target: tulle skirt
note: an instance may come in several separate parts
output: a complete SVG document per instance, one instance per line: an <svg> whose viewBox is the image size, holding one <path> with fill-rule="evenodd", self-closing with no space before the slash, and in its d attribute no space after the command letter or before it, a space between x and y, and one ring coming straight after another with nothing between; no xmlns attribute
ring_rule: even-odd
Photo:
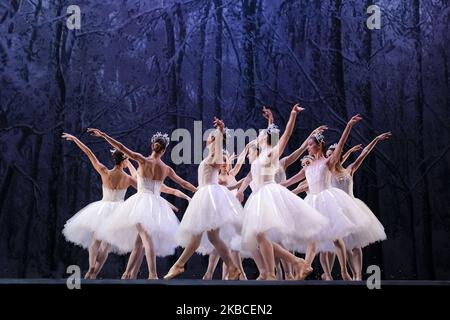
<svg viewBox="0 0 450 320"><path fill-rule="evenodd" d="M206 231L220 228L220 238L229 246L233 238L239 233L243 214L243 209L241 205L234 195L225 187L218 184L211 184L202 187L195 193L187 208L176 234L176 241L178 245L185 247L190 243L192 236L202 234L201 242L199 247L196 252L202 254L210 254L215 247L209 242Z"/></svg>
<svg viewBox="0 0 450 320"><path fill-rule="evenodd" d="M113 213L124 201L108 201L102 200L91 203L79 211L71 218L66 223L62 232L66 239L66 240L82 247L88 249L91 244L94 237L96 238L99 230L111 217Z"/></svg>
<svg viewBox="0 0 450 320"><path fill-rule="evenodd" d="M319 237L325 240L323 240L318 242L318 251L335 251L333 240L342 239L362 228L364 228L369 224L369 220L366 215L363 215L360 208L354 200L354 199L340 189L334 188L329 188L315 194L308 194L305 201L329 219L330 223L327 227L323 229Z"/></svg>
<svg viewBox="0 0 450 320"><path fill-rule="evenodd" d="M367 216L370 222L366 227L357 230L344 239L345 244L347 249L362 248L368 245L376 242L385 240L387 237L382 224L381 223L367 205L362 201L354 197L355 202L359 207L363 215Z"/></svg>
<svg viewBox="0 0 450 320"><path fill-rule="evenodd" d="M299 249L305 247L308 242L320 240L320 233L328 224L328 220L303 200L284 187L275 183L270 183L262 186L258 191L252 193L245 206L245 212L242 230L242 249L249 251L255 250L257 247L256 235L260 233L265 233L270 240L283 245L292 250L301 250Z"/></svg>
<svg viewBox="0 0 450 320"><path fill-rule="evenodd" d="M162 257L174 254L174 251L177 246L175 242L175 234L179 224L179 220L163 198L150 192L138 192L126 200L121 206L117 208L113 215L98 232L99 239L106 241L116 247L121 254L130 252L133 250L138 234L137 224L140 224L145 231L150 235L155 251L156 255Z"/></svg>

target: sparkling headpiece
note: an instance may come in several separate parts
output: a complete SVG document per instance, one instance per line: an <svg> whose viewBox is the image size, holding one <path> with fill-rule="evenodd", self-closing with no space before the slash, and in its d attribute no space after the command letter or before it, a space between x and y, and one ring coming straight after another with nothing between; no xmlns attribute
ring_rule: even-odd
<svg viewBox="0 0 450 320"><path fill-rule="evenodd" d="M270 124L267 129L267 134L274 134L272 133L278 134L280 131L277 125L273 124Z"/></svg>
<svg viewBox="0 0 450 320"><path fill-rule="evenodd" d="M324 143L324 135L320 133L316 133L315 135L314 133L314 137L318 143Z"/></svg>
<svg viewBox="0 0 450 320"><path fill-rule="evenodd" d="M309 160L313 161L316 159L311 155L308 155L304 156L301 160L302 163L304 160Z"/></svg>
<svg viewBox="0 0 450 320"><path fill-rule="evenodd" d="M155 143L157 140L162 139L163 139L165 143L165 147L167 147L169 145L170 141L170 139L167 133L163 134L161 132L157 132L157 133L153 135L151 139L151 143Z"/></svg>
<svg viewBox="0 0 450 320"><path fill-rule="evenodd" d="M335 143L331 145L328 147L328 150L335 150L337 147L337 143Z"/></svg>

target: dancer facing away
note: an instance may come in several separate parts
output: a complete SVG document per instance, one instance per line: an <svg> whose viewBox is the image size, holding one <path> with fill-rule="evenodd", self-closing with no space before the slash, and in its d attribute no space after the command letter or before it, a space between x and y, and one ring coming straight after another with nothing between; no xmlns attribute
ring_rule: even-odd
<svg viewBox="0 0 450 320"><path fill-rule="evenodd" d="M260 275L261 279L270 280L276 280L275 269L275 258L280 258L293 265L296 275L301 275L304 264L303 259L298 258L278 244L289 238L291 242L303 241L318 234L327 223L326 219L304 201L285 188L275 182L275 174L279 164L279 157L283 152L293 131L297 114L303 110L297 103L293 108L284 133L279 140L278 145L276 140L279 134L279 130L272 126L266 130L266 135L257 139L261 145L261 152L258 158L252 162L251 169L252 193L245 206L245 213L242 231L242 246L244 250L253 252L257 250L261 256L264 263L264 274ZM243 192L251 180L246 178L239 189L237 197L243 201Z"/></svg>
<svg viewBox="0 0 450 320"><path fill-rule="evenodd" d="M244 162L249 148L248 143L237 159L236 164L232 167L232 162L237 158L234 154L230 156L225 150L224 153L224 162L220 165L219 180L219 184L220 184L226 187L237 187L230 191L235 196L237 192L238 182L235 177L239 172ZM216 250L214 249L209 256L207 270L203 276L203 280L211 280L220 257ZM237 248L233 248L233 244L231 244L231 256L235 264L239 269L241 273L239 280L247 280L245 272L243 268L241 253ZM228 272L225 262L222 266L222 279L225 280ZM238 217L242 220L243 220L243 217Z"/></svg>
<svg viewBox="0 0 450 320"><path fill-rule="evenodd" d="M306 251L306 276L313 271L311 265L316 253L317 248L316 244L319 244L319 251L332 251L336 249L341 270L341 275L344 280L352 280L347 271L346 258L346 252L343 238L354 232L356 228L361 227L368 223L368 219L360 215L360 210L352 198L348 196L345 192L331 186L331 170L340 159L335 155L340 154L353 126L362 119L359 115L355 115L348 123L336 147L336 153L325 159L325 142L322 134L318 134L308 140L308 153L316 159L313 162L283 184L283 185L288 186L300 181L306 176L309 192L305 201L315 208L332 222L322 232L318 240L309 244Z"/></svg>
<svg viewBox="0 0 450 320"><path fill-rule="evenodd" d="M112 159L114 163L114 167L110 170L98 160L92 151L76 137L67 133L63 133L62 137L68 141L73 141L88 157L93 167L99 174L102 180L103 198L101 201L94 202L85 207L67 221L62 232L67 240L89 250L89 269L85 276L85 279L95 279L101 268L106 260L110 247L109 243L102 241L97 238L97 234L102 225L110 218L115 209L123 203L126 191L131 186L136 187L136 181L122 169L126 166L132 166L121 151L115 150L112 153Z"/></svg>
<svg viewBox="0 0 450 320"><path fill-rule="evenodd" d="M378 142L389 139L392 135L389 131L378 136L366 146L356 160L345 168L342 165L346 159L344 154L342 161L337 163L333 171L332 182L333 186L342 190L352 197L360 208L362 213L368 217L370 221L366 228L357 229L354 233L344 238L344 240L347 250L347 255L349 258L349 264L352 271L354 280L362 280L362 249L370 244L387 239L383 226L375 215L365 203L354 196L353 191L353 176L367 156L374 148ZM334 260L334 253L330 253L327 257L329 266L325 278L330 279ZM328 157L335 152L336 145L331 145L326 153ZM356 146L348 151L356 150L360 146Z"/></svg>
<svg viewBox="0 0 450 320"><path fill-rule="evenodd" d="M197 190L194 186L177 175L174 170L165 164L161 159L169 143L169 138L167 134L156 133L151 140L151 155L146 157L139 153L132 151L100 130L91 128L87 131L97 137L103 138L109 143L130 158L138 162L139 166L137 176L138 192L126 200L117 210L114 216L102 230L102 237L106 238L123 252L131 252L135 246L136 242L141 241L144 247L149 273L149 279L157 279L156 256L162 257L173 254L176 247L174 238L179 222L167 203L160 195L160 189L164 180L168 177L186 189L193 192ZM136 250L130 257L128 263L133 265L138 257Z"/></svg>
<svg viewBox="0 0 450 320"><path fill-rule="evenodd" d="M200 164L198 168L198 175L199 189L193 197L184 215L176 235L177 243L185 248L183 252L164 278L171 279L183 272L186 263L195 251L202 254L210 254L215 248L228 268L227 280L238 280L241 272L232 260L228 246L239 225L239 216L243 214L243 208L231 192L225 187L219 184L219 172L220 166L223 162L223 140L225 127L222 121L215 117L214 125L217 129L208 136L207 143L208 155ZM203 237L206 231L207 239Z"/></svg>

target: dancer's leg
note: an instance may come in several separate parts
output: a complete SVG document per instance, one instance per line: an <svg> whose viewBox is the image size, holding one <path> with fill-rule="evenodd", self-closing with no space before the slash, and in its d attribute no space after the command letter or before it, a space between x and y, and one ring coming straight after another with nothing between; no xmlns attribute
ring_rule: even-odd
<svg viewBox="0 0 450 320"><path fill-rule="evenodd" d="M238 267L241 273L239 279L240 280L247 280L246 274L244 268L243 269L242 259L239 251L233 250L231 252L231 256L235 265Z"/></svg>
<svg viewBox="0 0 450 320"><path fill-rule="evenodd" d="M95 268L94 275L94 279L97 277L104 265L107 259L109 253L110 245L107 243L103 241L100 247L99 254L98 252Z"/></svg>
<svg viewBox="0 0 450 320"><path fill-rule="evenodd" d="M122 279L132 279L133 268L136 268L137 263L140 255L143 250L143 244L140 235L138 234L136 238L134 247L129 257L126 269L122 276ZM139 264L137 268L139 269L139 268L141 264Z"/></svg>
<svg viewBox="0 0 450 320"><path fill-rule="evenodd" d="M101 241L98 240L94 238L88 250L89 254L89 269L87 273L85 275L85 279L92 279L95 273L95 267L97 259L97 257L100 245L101 245Z"/></svg>
<svg viewBox="0 0 450 320"><path fill-rule="evenodd" d="M297 274L300 274L302 269L303 269L305 262L303 259L297 257L287 250L283 248L283 247L276 243L272 243L275 258L279 258L281 261L285 261L287 265L288 264L291 264Z"/></svg>
<svg viewBox="0 0 450 320"><path fill-rule="evenodd" d="M184 266L189 259L195 252L198 247L199 247L202 236L202 234L197 234L199 235L193 235L191 238L190 242L185 248L183 252L176 262L175 263L170 269L168 273L164 276L164 279L168 280L173 278L184 271Z"/></svg>
<svg viewBox="0 0 450 320"><path fill-rule="evenodd" d="M154 246L151 235L147 233L147 231L143 228L141 224L137 224L137 228L144 247L146 260L147 262L149 274L148 279L158 279L156 268L156 255Z"/></svg>
<svg viewBox="0 0 450 320"><path fill-rule="evenodd" d="M351 250L351 254L349 257L349 259L353 275L353 280L361 281L362 279L362 260L363 256L362 249L360 248L353 248L355 249Z"/></svg>
<svg viewBox="0 0 450 320"><path fill-rule="evenodd" d="M267 275L267 270L266 270L262 256L259 250L255 250L251 252L252 254L253 259L258 269L259 273L259 275L256 280L264 280Z"/></svg>
<svg viewBox="0 0 450 320"><path fill-rule="evenodd" d="M240 272L233 262L228 248L219 235L219 229L215 229L213 230L209 230L207 233L209 241L211 242L228 268L228 276L227 276L229 280L238 280L239 278Z"/></svg>
<svg viewBox="0 0 450 320"><path fill-rule="evenodd" d="M211 280L213 277L214 272L217 266L220 257L216 250L215 249L209 254L208 265L207 270L203 277L203 280Z"/></svg>
<svg viewBox="0 0 450 320"><path fill-rule="evenodd" d="M321 252L319 256L320 258L320 263L324 273L321 275L322 280L328 280L326 281L333 280L331 272L331 268L330 266L328 257L329 257L328 252Z"/></svg>
<svg viewBox="0 0 450 320"><path fill-rule="evenodd" d="M275 264L273 247L272 242L268 240L264 233L259 233L256 237L260 252L263 259L267 275L264 280L275 280L277 279L275 273Z"/></svg>
<svg viewBox="0 0 450 320"><path fill-rule="evenodd" d="M304 267L301 271L300 274L297 274L296 279L298 280L302 280L306 279L307 276L312 273L313 269L312 267L312 263L315 257L316 253L316 243L312 242L307 245L307 246L305 258L305 263Z"/></svg>
<svg viewBox="0 0 450 320"><path fill-rule="evenodd" d="M334 241L334 245L335 245L337 251L337 255L340 266L342 279L345 280L351 280L351 278L347 270L346 251L344 241L341 239L339 239Z"/></svg>

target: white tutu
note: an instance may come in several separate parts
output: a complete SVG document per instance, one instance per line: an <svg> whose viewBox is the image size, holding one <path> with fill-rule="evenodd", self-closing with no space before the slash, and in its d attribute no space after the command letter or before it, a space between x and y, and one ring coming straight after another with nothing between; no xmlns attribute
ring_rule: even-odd
<svg viewBox="0 0 450 320"><path fill-rule="evenodd" d="M174 239L179 222L174 213L162 197L149 192L138 192L129 198L115 211L113 216L108 221L99 231L98 237L117 247L120 253L127 253L133 250L138 234L137 226L139 223L150 236L155 250L156 255L162 257L174 254L176 246Z"/></svg>
<svg viewBox="0 0 450 320"><path fill-rule="evenodd" d="M250 251L257 249L257 242L256 238L257 234L265 232L270 240L282 244L292 250L299 250L307 245L310 241L318 241L321 230L328 226L328 221L317 211L300 198L284 187L283 187L274 182L265 184L250 196L245 206L245 213L242 231L242 249Z"/></svg>
<svg viewBox="0 0 450 320"><path fill-rule="evenodd" d="M357 230L352 234L345 238L344 237L345 244L347 249L362 248L368 245L376 242L385 240L387 237L383 226L374 214L366 204L362 201L360 199L354 198L355 201L361 210L361 214L367 216L370 222L366 227Z"/></svg>
<svg viewBox="0 0 450 320"><path fill-rule="evenodd" d="M241 205L234 195L225 187L218 184L209 184L199 188L194 195L187 208L176 234L176 241L179 246L186 247L189 243L193 235L198 235L203 233L200 246L196 251L201 254L209 254L213 251L214 247L209 241L205 232L214 229L220 228L220 238L229 246L232 239L238 234L240 227L243 213L243 209Z"/></svg>
<svg viewBox="0 0 450 320"><path fill-rule="evenodd" d="M310 193L306 196L305 201L320 212L323 215L328 218L331 223L327 227L322 230L320 237L327 240L318 243L318 251L336 251L332 240L342 239L354 232L369 225L369 220L366 215L361 214L361 210L354 200L345 192L337 188L331 186L331 174L326 163L326 159L321 159L315 161L305 169Z"/></svg>
<svg viewBox="0 0 450 320"><path fill-rule="evenodd" d="M82 209L66 222L62 232L66 239L66 240L82 247L88 249L92 242L94 237L98 238L99 229L110 219L113 213L124 201L123 200L127 189L120 189L114 190L103 187L103 199L100 201L93 202Z"/></svg>

